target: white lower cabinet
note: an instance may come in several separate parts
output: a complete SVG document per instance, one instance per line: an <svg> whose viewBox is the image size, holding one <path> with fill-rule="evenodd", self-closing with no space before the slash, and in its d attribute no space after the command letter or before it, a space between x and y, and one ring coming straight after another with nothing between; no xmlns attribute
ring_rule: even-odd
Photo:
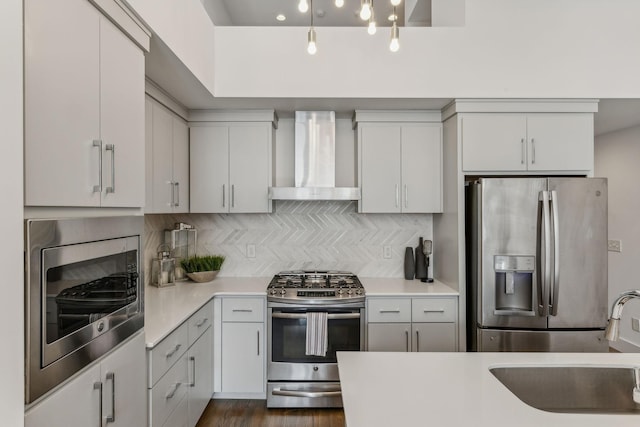
<svg viewBox="0 0 640 427"><path fill-rule="evenodd" d="M25 427L51 426L78 427L126 427L146 425L145 365L145 341L143 332L133 338L47 397L25 412Z"/></svg>
<svg viewBox="0 0 640 427"><path fill-rule="evenodd" d="M215 371L214 378L218 378L215 384L215 390L221 397L250 398L262 398L266 397L265 316L265 298L234 297L222 297L220 302L220 316L216 316L220 333L220 351L216 351Z"/></svg>
<svg viewBox="0 0 640 427"><path fill-rule="evenodd" d="M149 370L148 392L149 396L149 426L156 427L191 427L195 426L213 394L213 330L212 326L213 312L213 303L209 302L195 313L185 322L180 325L152 349L147 352L147 359Z"/></svg>
<svg viewBox="0 0 640 427"><path fill-rule="evenodd" d="M428 297L398 298L368 298L367 351L387 351L422 352L457 351L458 347L457 324L457 297Z"/></svg>

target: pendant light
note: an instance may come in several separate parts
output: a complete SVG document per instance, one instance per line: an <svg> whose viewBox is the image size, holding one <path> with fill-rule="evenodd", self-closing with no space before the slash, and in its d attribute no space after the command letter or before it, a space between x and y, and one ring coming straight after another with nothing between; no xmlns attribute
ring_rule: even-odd
<svg viewBox="0 0 640 427"><path fill-rule="evenodd" d="M401 0L390 0L391 4L395 7L399 5L401 2Z"/></svg>
<svg viewBox="0 0 640 427"><path fill-rule="evenodd" d="M310 12L311 18L311 24L308 33L308 43L307 50L310 55L314 55L317 51L316 40L316 34L315 30L313 26L313 18L314 14L313 5L313 0L309 0L311 1L311 14Z"/></svg>
<svg viewBox="0 0 640 427"><path fill-rule="evenodd" d="M306 13L309 8L309 4L308 4L307 0L300 0L298 6L298 10L302 13Z"/></svg>
<svg viewBox="0 0 640 427"><path fill-rule="evenodd" d="M371 0L362 0L362 4L359 16L363 20L367 21L371 16L372 12L371 7Z"/></svg>
<svg viewBox="0 0 640 427"><path fill-rule="evenodd" d="M377 30L376 25L374 14L375 13L373 7L373 0L371 0L371 15L369 19L367 31L368 31L368 34L373 35L375 34Z"/></svg>
<svg viewBox="0 0 640 427"><path fill-rule="evenodd" d="M335 6L339 8L343 7L344 5L344 0L335 0Z"/></svg>
<svg viewBox="0 0 640 427"><path fill-rule="evenodd" d="M389 48L392 52L397 52L399 49L399 30L397 26L397 16L396 11L394 5L394 10L393 12L395 17L391 30L391 39L390 43Z"/></svg>

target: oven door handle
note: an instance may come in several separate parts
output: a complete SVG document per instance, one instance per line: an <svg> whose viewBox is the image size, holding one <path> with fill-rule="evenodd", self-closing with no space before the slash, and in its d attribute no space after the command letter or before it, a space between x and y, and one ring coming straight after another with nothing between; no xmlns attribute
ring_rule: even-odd
<svg viewBox="0 0 640 427"><path fill-rule="evenodd" d="M293 397L317 398L330 397L338 397L342 396L341 390L323 391L308 391L294 390L290 390L279 388L274 388L272 392L273 395Z"/></svg>
<svg viewBox="0 0 640 427"><path fill-rule="evenodd" d="M307 319L306 313L293 313L273 312L272 315L273 318L290 319ZM336 319L355 319L360 318L360 312L356 313L340 313L328 314L327 318L331 320Z"/></svg>

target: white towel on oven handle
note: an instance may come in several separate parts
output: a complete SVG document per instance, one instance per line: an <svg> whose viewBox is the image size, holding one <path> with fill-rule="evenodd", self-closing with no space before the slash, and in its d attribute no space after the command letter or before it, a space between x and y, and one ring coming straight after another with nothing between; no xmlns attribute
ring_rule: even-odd
<svg viewBox="0 0 640 427"><path fill-rule="evenodd" d="M328 344L328 339L327 322L328 314L325 312L306 312L306 348L305 355L320 356L325 357L326 355Z"/></svg>

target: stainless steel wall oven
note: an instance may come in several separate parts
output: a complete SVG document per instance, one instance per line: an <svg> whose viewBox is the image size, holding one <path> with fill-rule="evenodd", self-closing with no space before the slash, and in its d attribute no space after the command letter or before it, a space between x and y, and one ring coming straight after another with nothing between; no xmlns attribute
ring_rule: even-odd
<svg viewBox="0 0 640 427"><path fill-rule="evenodd" d="M268 322L267 407L342 407L336 351L364 351L365 318L364 291L360 283L354 275L342 272L283 272L276 276L268 288ZM326 313L327 322L326 326L327 340L326 354L322 356L306 354L306 346L308 314L314 312ZM277 283L278 278L293 275L301 277L299 281ZM349 276L349 284L337 278Z"/></svg>
<svg viewBox="0 0 640 427"><path fill-rule="evenodd" d="M45 220L35 219L26 221L25 292L25 332L26 367L25 390L25 402L30 403L44 394L142 328L144 324L143 283L141 270L142 251L143 217L118 217Z"/></svg>

